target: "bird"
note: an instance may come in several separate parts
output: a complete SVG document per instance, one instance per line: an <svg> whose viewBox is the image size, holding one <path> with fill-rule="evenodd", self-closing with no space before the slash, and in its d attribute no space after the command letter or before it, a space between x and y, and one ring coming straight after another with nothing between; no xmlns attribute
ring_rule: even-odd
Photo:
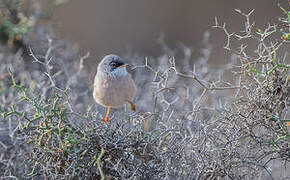
<svg viewBox="0 0 290 180"><path fill-rule="evenodd" d="M94 80L94 85L93 96L96 102L101 105L107 108L106 117L101 119L105 122L109 123L110 121L109 115L111 107L114 108L119 108L127 103L129 103L132 110L136 112L136 106L133 101L136 93L136 86L134 81L132 78L131 74L128 73L127 68L128 64L120 57L117 55L111 54L105 56L98 65L96 74Z"/></svg>

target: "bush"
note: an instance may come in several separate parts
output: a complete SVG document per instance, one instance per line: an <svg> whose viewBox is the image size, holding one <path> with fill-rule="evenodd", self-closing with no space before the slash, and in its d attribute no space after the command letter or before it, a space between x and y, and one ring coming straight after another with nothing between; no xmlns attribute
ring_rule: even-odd
<svg viewBox="0 0 290 180"><path fill-rule="evenodd" d="M95 104L88 79L89 75L83 68L83 64L88 54L76 60L77 54L68 44L58 40L51 35L46 37L45 47L38 48L32 45L27 51L29 55L28 61L22 61L21 51L6 58L1 57L0 78L0 110L2 114L0 136L1 149L0 174L3 178L72 179L145 179L209 179L226 178L230 179L283 178L290 177L282 164L288 165L290 159L289 148L289 127L285 126L289 119L289 58L287 54L289 49L289 27L290 17L289 12L281 7L287 18L280 18L280 25L270 25L265 29L255 29L249 17L253 11L248 14L235 10L246 18L244 33L229 33L225 25L220 25L217 19L214 27L221 29L225 32L227 39L225 48L234 54L231 62L225 65L223 69L215 69L209 63L211 48L208 31L204 35L204 47L201 58L192 65L191 49L180 45L184 58L174 59L175 52L165 45L161 38L160 43L164 48L164 54L156 58L145 58L130 54L125 58L135 64L132 69L138 89L136 100L138 113L119 110L115 112L110 124L105 124L101 119L104 109ZM245 42L250 44L253 40L256 44L256 50L247 49ZM242 44L236 48L231 45L235 41ZM225 79L230 71L233 78Z"/></svg>

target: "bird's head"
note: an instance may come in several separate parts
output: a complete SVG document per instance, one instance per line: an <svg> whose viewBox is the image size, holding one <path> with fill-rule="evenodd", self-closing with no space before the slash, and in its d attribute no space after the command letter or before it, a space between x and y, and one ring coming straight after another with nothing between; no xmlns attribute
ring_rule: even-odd
<svg viewBox="0 0 290 180"><path fill-rule="evenodd" d="M124 76L128 75L128 73L126 69L127 64L125 62L122 58L116 55L108 55L104 57L98 66L98 72L96 73L100 73L108 75L119 76Z"/></svg>

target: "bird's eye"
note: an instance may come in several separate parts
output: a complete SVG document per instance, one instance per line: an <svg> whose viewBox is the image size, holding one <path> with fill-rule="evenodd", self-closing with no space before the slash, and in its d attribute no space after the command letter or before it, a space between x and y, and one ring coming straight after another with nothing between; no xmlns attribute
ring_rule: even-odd
<svg viewBox="0 0 290 180"><path fill-rule="evenodd" d="M112 62L111 65L114 69L115 68L117 67L117 64L114 62Z"/></svg>

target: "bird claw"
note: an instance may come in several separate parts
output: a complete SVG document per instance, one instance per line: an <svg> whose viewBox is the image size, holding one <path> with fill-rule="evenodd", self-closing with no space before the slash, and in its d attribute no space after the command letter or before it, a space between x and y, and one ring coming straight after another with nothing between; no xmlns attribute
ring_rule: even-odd
<svg viewBox="0 0 290 180"><path fill-rule="evenodd" d="M102 118L102 119L105 123L109 123L111 119L112 118L105 117L107 118Z"/></svg>
<svg viewBox="0 0 290 180"><path fill-rule="evenodd" d="M110 108L112 107L108 106L107 112L105 118L102 118L102 119L106 124L106 122L109 123L111 119L109 117Z"/></svg>
<svg viewBox="0 0 290 180"><path fill-rule="evenodd" d="M128 102L130 105L132 110L135 111L136 111L136 106L132 101L128 101Z"/></svg>

